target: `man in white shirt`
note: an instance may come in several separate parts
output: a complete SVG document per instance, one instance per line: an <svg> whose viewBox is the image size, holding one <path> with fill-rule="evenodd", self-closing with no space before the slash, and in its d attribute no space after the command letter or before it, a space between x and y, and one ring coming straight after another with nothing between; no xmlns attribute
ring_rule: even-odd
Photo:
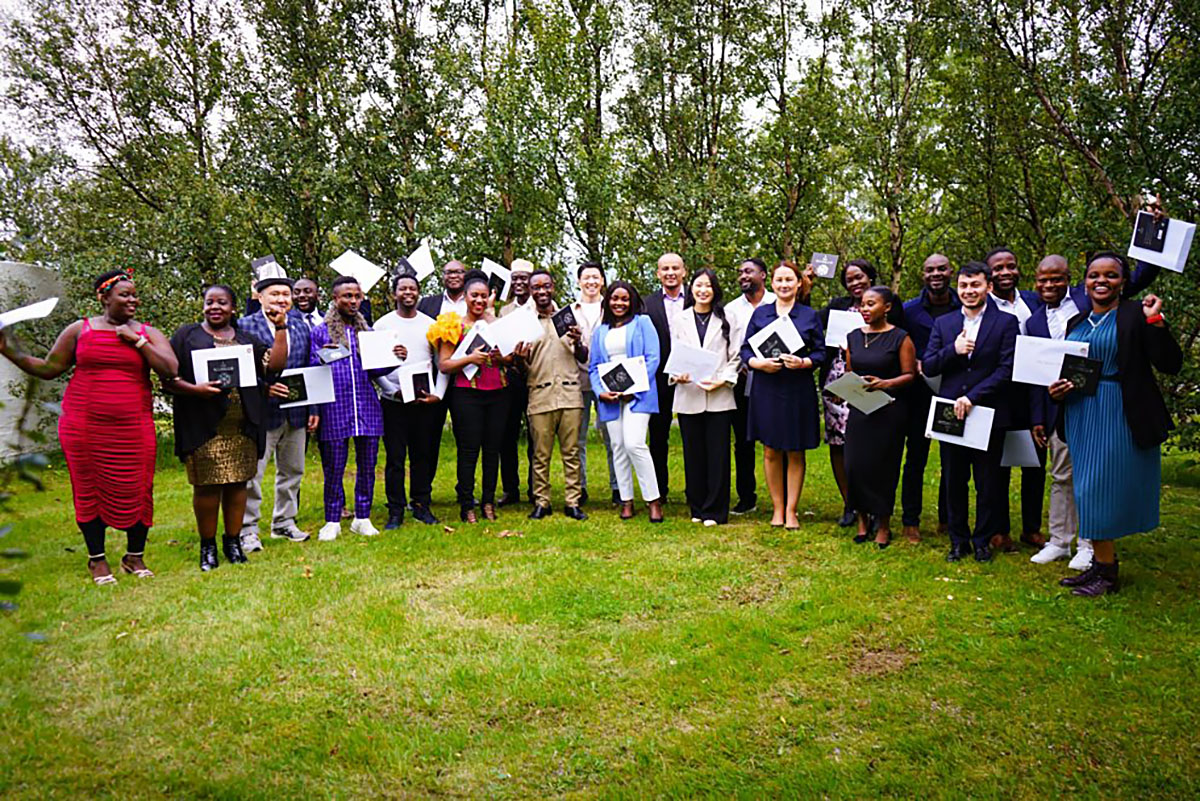
<svg viewBox="0 0 1200 801"><path fill-rule="evenodd" d="M1025 325L1032 313L1041 303L1036 293L1019 288L1020 272L1015 254L1006 247L994 248L986 255L985 262L992 274L992 298L1000 309L1017 317L1021 334L1025 334Z"/></svg>
<svg viewBox="0 0 1200 801"><path fill-rule="evenodd" d="M581 330L584 345L590 348L592 335L600 323L602 316L601 304L605 285L605 277L601 265L596 262L586 262L578 268L577 275L580 291L579 299L572 304L572 309ZM587 475L587 436L591 420L591 409L598 403L592 390L587 365L583 364L579 370L584 404L579 437L581 470L582 496L581 503L586 504L588 500ZM620 500L616 476L613 465L611 444L606 426L600 425L599 429L606 451L610 490L613 504L618 504Z"/></svg>
<svg viewBox="0 0 1200 801"><path fill-rule="evenodd" d="M756 509L757 495L755 468L757 460L755 442L747 439L746 432L749 386L749 369L743 368L739 372L735 393L736 407L733 419L734 446L738 502L731 511L734 515L747 513ZM725 313L732 321L736 320L736 329L744 332L756 308L763 303L774 303L776 299L773 293L765 289L767 274L766 264L759 258L750 258L741 262L738 268L737 279L742 294L725 305Z"/></svg>
<svg viewBox="0 0 1200 801"><path fill-rule="evenodd" d="M668 464L669 439L672 422L672 411L674 388L663 369L670 355L672 336L676 321L683 312L685 299L684 284L686 276L686 268L682 257L674 252L661 255L657 263L657 275L661 288L650 294L645 300L645 312L650 318L658 334L660 349L660 367L655 376L660 411L652 415L649 426L649 447L659 486L661 501L666 502L669 487Z"/></svg>
<svg viewBox="0 0 1200 801"><path fill-rule="evenodd" d="M324 321L324 314L319 307L319 288L315 281L307 278L301 278L296 280L293 286L293 300L295 307L300 313L311 330Z"/></svg>

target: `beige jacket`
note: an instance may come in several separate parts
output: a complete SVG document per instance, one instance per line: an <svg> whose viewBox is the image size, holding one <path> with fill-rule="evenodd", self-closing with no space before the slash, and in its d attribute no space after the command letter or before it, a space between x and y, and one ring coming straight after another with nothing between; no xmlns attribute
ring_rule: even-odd
<svg viewBox="0 0 1200 801"><path fill-rule="evenodd" d="M529 391L527 413L531 415L564 409L583 408L582 385L579 379L579 363L575 360L573 343L567 336L559 337L556 332L551 317L538 315L545 332L543 336L533 344L527 367L527 385Z"/></svg>
<svg viewBox="0 0 1200 801"><path fill-rule="evenodd" d="M731 411L737 407L733 388L737 382L740 359L739 353L744 331L741 322L733 315L727 315L730 327L728 340L723 336L721 320L714 314L710 320L703 343L699 341L693 306L681 312L671 340L718 353L720 360L713 377L724 385L710 391L701 388L696 382L698 377L692 375L688 384L675 384L673 411L677 414L693 414L707 412Z"/></svg>

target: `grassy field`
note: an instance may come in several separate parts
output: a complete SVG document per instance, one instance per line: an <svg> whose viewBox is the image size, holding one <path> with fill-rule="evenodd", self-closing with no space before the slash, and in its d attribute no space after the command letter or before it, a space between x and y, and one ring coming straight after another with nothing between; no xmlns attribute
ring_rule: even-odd
<svg viewBox="0 0 1200 801"><path fill-rule="evenodd" d="M620 522L608 503L593 503L583 525L556 515L536 523L503 509L499 525L460 526L452 507L453 445L447 438L435 488L437 512L454 530L414 524L370 541L347 533L335 543L269 541L250 563L200 574L188 486L181 468L166 462L158 477L156 518L147 559L159 577L101 589L89 585L64 470L53 470L47 493L20 496L17 528L3 544L31 551L30 559L0 565L26 581L18 610L0 615L0 795L6 798L547 796L1018 797L1197 797L1200 793L1199 703L1200 628L1199 481L1174 458L1165 467L1164 528L1122 546L1124 592L1102 600L1073 599L1055 584L1067 568L1031 566L1026 552L985 565L944 563L945 539L928 536L922 545L856 546L833 522L840 510L824 451L813 453L803 500L806 525L796 534L770 529L764 512L722 528L691 525L682 504L683 468L675 461L667 525ZM301 524L314 535L320 524L320 470L313 460L303 490ZM592 441L591 485L604 488L602 450ZM379 479L375 520L382 527L383 479Z"/></svg>

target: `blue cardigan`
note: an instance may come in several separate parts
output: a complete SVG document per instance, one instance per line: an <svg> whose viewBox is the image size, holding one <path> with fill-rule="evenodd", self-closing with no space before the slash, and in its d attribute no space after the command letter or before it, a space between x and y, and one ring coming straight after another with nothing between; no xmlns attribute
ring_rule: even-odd
<svg viewBox="0 0 1200 801"><path fill-rule="evenodd" d="M635 393L631 411L649 414L657 413L659 408L656 382L653 378L658 370L660 358L658 335L649 317L641 313L623 327L627 328L626 357L644 356L646 363L647 373L650 378L648 391ZM598 395L606 390L599 378L598 366L611 360L604 344L611 327L602 323L594 330L590 346L589 374L593 391ZM619 419L621 403L604 401L597 398L597 417L602 424Z"/></svg>

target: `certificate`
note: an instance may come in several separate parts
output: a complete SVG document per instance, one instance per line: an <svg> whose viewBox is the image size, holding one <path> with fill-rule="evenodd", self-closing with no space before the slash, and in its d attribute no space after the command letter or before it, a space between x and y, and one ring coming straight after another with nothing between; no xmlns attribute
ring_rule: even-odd
<svg viewBox="0 0 1200 801"><path fill-rule="evenodd" d="M251 265L257 282L269 278L287 278L287 274L283 267L279 265L274 255L269 255L252 260Z"/></svg>
<svg viewBox="0 0 1200 801"><path fill-rule="evenodd" d="M545 330L532 305L528 305L491 323L488 328L490 340L494 346L499 348L503 356L511 354L518 344L535 342L543 336Z"/></svg>
<svg viewBox="0 0 1200 801"><path fill-rule="evenodd" d="M830 310L827 328L825 334L825 343L827 347L847 348L847 335L850 331L862 328L864 324L864 319L861 313L856 311Z"/></svg>
<svg viewBox="0 0 1200 801"><path fill-rule="evenodd" d="M830 254L813 252L811 263L817 276L822 278L831 279L835 277L836 269L839 257L835 254Z"/></svg>
<svg viewBox="0 0 1200 801"><path fill-rule="evenodd" d="M281 373L279 381L289 387L289 398L280 404L280 409L287 409L299 406L316 405L334 402L335 398L331 367L324 365L312 367L294 368L286 370Z"/></svg>
<svg viewBox="0 0 1200 801"><path fill-rule="evenodd" d="M649 387L649 382L645 360L643 356L623 358L600 364L597 369L602 386L599 391L615 392L621 394L633 394L648 391Z"/></svg>
<svg viewBox="0 0 1200 801"><path fill-rule="evenodd" d="M254 364L253 349L251 344L192 350L192 362L195 381L197 385L215 381L224 389L236 387L255 387L258 382Z"/></svg>
<svg viewBox="0 0 1200 801"><path fill-rule="evenodd" d="M837 379L826 384L824 389L842 398L860 411L868 415L894 402L894 398L883 390L870 391L866 389L867 384L863 378L854 372L847 372Z"/></svg>
<svg viewBox="0 0 1200 801"><path fill-rule="evenodd" d="M418 317L411 321L405 320L394 326L361 332L358 336L363 369L393 368L409 360L420 361L427 360L431 352L426 336L429 326L428 320ZM393 349L397 344L402 345L407 349L408 355L407 359L401 360L394 355Z"/></svg>
<svg viewBox="0 0 1200 801"><path fill-rule="evenodd" d="M1138 212L1128 252L1130 258L1154 264L1176 272L1183 272L1195 232L1195 225L1180 220L1170 219L1156 220L1153 215L1147 212Z"/></svg>
<svg viewBox="0 0 1200 801"><path fill-rule="evenodd" d="M421 246L407 258L409 265L415 272L418 284L435 271L435 267L432 256L431 250L427 242L422 242Z"/></svg>
<svg viewBox="0 0 1200 801"><path fill-rule="evenodd" d="M458 345L451 358L455 360L460 359L481 349L490 351L494 346L490 333L488 324L484 320L479 320L467 331ZM479 366L474 364L468 364L460 372L467 380L471 380L479 370Z"/></svg>
<svg viewBox="0 0 1200 801"><path fill-rule="evenodd" d="M713 351L680 342L673 342L671 352L663 369L664 373L671 376L687 375L693 381L702 381L711 379L720 362L720 355Z"/></svg>
<svg viewBox="0 0 1200 801"><path fill-rule="evenodd" d="M18 322L44 318L52 312L59 300L56 296L36 303L8 311L0 314L0 330Z"/></svg>
<svg viewBox="0 0 1200 801"><path fill-rule="evenodd" d="M777 358L785 353L794 354L805 346L805 342L789 316L779 318L750 337L747 342L758 357L766 359Z"/></svg>
<svg viewBox="0 0 1200 801"><path fill-rule="evenodd" d="M925 433L925 437L980 450L987 450L994 418L994 409L980 406L973 407L964 420L959 422L962 434L945 433L941 430L943 422L950 423L953 416L954 400L934 397L931 401ZM945 428L954 428L952 424Z"/></svg>
<svg viewBox="0 0 1200 801"><path fill-rule="evenodd" d="M1032 436L1031 431L1027 430L1008 431L1005 436L1001 466L1006 467L1040 467L1041 465Z"/></svg>
<svg viewBox="0 0 1200 801"><path fill-rule="evenodd" d="M364 295L385 275L385 270L361 256L352 250L348 250L330 263L330 267L342 276L351 276L358 280L361 289Z"/></svg>
<svg viewBox="0 0 1200 801"><path fill-rule="evenodd" d="M406 404L414 401L426 394L434 394L436 379L434 373L436 372L430 360L402 365L397 372L401 398Z"/></svg>
<svg viewBox="0 0 1200 801"><path fill-rule="evenodd" d="M1012 381L1016 382L1044 386L1049 386L1060 377L1064 355L1088 356L1089 343L1029 336L1017 335Z"/></svg>
<svg viewBox="0 0 1200 801"><path fill-rule="evenodd" d="M495 301L507 301L511 283L511 270L485 257L482 263L482 269L489 279L489 289L495 293Z"/></svg>

